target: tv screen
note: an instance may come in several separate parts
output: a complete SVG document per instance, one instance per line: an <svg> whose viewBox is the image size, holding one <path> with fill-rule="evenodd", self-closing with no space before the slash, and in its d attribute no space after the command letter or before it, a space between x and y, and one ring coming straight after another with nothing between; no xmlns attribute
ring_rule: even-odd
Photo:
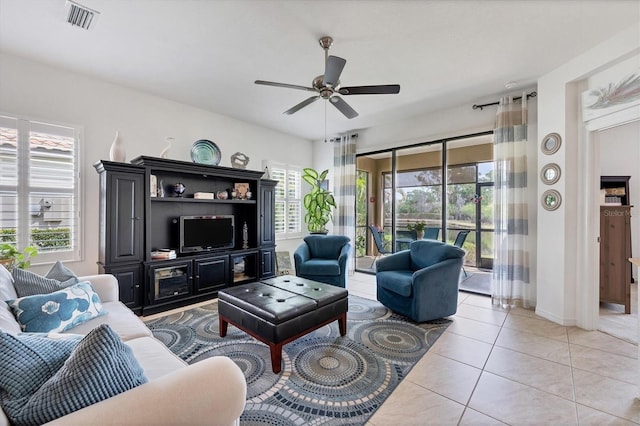
<svg viewBox="0 0 640 426"><path fill-rule="evenodd" d="M231 215L216 215L212 216L180 216L180 253L186 253L195 252L234 247L234 217Z"/></svg>

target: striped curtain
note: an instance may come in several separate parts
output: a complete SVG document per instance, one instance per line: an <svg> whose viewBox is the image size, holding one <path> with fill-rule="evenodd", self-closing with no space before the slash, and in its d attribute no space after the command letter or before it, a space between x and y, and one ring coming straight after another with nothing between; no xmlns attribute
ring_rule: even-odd
<svg viewBox="0 0 640 426"><path fill-rule="evenodd" d="M334 234L343 235L350 237L352 250L348 265L348 272L351 276L355 270L355 208L356 168L355 159L357 134L341 136L334 146L334 181L333 192L336 200L337 208L334 213Z"/></svg>
<svg viewBox="0 0 640 426"><path fill-rule="evenodd" d="M535 306L535 290L529 280L527 169L527 96L524 92L521 103L514 103L511 97L502 97L498 109L494 134L494 159L495 163L494 192L494 260L491 286L492 304L506 307L519 306L529 308Z"/></svg>

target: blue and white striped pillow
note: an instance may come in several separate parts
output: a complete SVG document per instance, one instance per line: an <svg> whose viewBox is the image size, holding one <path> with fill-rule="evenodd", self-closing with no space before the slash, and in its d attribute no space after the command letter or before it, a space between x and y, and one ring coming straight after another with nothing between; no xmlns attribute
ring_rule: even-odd
<svg viewBox="0 0 640 426"><path fill-rule="evenodd" d="M65 281L60 281L55 279L44 277L35 273L19 268L14 268L12 274L14 282L14 286L17 293L18 297L22 297L50 293L66 288L77 283L78 279L74 277L70 278Z"/></svg>
<svg viewBox="0 0 640 426"><path fill-rule="evenodd" d="M7 414L13 424L43 424L136 387L147 382L144 372L135 358L130 348L122 342L116 333L107 324L102 324L91 331L79 342L61 368L34 392L21 406Z"/></svg>

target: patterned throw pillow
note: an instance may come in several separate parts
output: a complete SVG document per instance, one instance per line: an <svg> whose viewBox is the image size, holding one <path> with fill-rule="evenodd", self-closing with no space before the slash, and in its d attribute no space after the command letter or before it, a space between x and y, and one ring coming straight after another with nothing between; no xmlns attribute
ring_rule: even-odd
<svg viewBox="0 0 640 426"><path fill-rule="evenodd" d="M91 331L80 341L62 367L43 384L20 406L9 414L10 421L15 425L43 424L136 387L147 382L144 372L135 358L130 348L122 342L115 332L107 324L102 324Z"/></svg>
<svg viewBox="0 0 640 426"><path fill-rule="evenodd" d="M16 336L0 331L0 381L0 404L4 412L10 417L20 409L36 391L60 369L80 340L80 336L76 337L72 335L68 338L62 339L50 339L42 334L32 334L24 333Z"/></svg>
<svg viewBox="0 0 640 426"><path fill-rule="evenodd" d="M82 323L106 313L103 309L101 301L89 282L83 282L53 293L29 296L7 301L16 319L24 332L64 332Z"/></svg>
<svg viewBox="0 0 640 426"><path fill-rule="evenodd" d="M56 261L56 262L44 277L57 280L61 282L65 282L71 279L75 279L75 283L79 282L78 281L77 277L74 272L65 266L60 261Z"/></svg>
<svg viewBox="0 0 640 426"><path fill-rule="evenodd" d="M22 297L50 293L66 288L78 282L77 278L73 277L63 282L55 279L44 277L30 271L18 268L14 268L12 272L15 287L18 297Z"/></svg>

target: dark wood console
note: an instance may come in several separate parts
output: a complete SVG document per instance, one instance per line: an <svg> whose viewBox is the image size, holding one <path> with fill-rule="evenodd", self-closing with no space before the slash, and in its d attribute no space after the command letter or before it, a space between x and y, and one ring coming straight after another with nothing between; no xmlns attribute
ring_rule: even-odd
<svg viewBox="0 0 640 426"><path fill-rule="evenodd" d="M220 289L275 276L275 263L274 192L277 181L262 179L263 172L142 156L127 163L100 161L94 164L100 176L100 199L99 266L101 272L114 274L119 281L121 301L137 313L146 315L213 298ZM234 247L207 250L183 255L179 253L178 226L179 216L204 216L208 215L232 215L234 219ZM236 184L247 184L251 193L251 198L237 199L230 197ZM174 249L178 256L174 259L153 259L151 253L161 249ZM197 199L193 196L196 192L214 194L214 199ZM176 182L185 186L184 192L180 194L174 190ZM226 193L228 198L218 197Z"/></svg>

